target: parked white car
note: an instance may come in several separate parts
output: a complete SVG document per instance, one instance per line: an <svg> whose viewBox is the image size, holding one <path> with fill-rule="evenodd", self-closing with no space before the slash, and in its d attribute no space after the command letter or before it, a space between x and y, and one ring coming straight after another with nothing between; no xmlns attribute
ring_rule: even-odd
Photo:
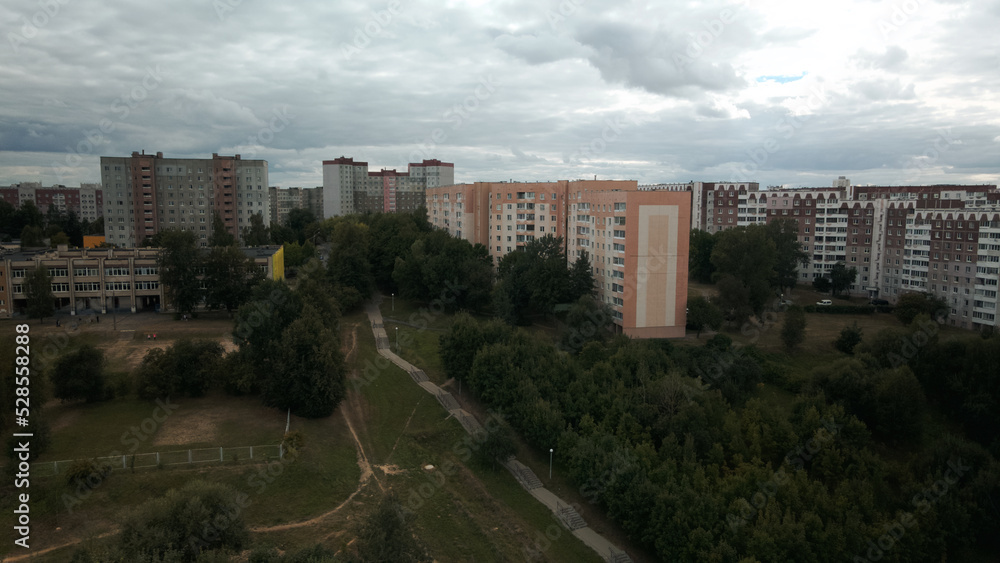
<svg viewBox="0 0 1000 563"><path fill-rule="evenodd" d="M825 300L818 301L817 300L816 305L821 306L831 306L833 305L832 301L828 299L823 299Z"/></svg>

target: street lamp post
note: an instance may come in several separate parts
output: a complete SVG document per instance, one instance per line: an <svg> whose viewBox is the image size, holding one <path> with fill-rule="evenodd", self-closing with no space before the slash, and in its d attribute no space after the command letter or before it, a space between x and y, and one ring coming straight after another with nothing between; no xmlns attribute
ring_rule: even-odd
<svg viewBox="0 0 1000 563"><path fill-rule="evenodd" d="M395 327L396 343L397 353L401 352L400 351L398 337L398 326Z"/></svg>
<svg viewBox="0 0 1000 563"><path fill-rule="evenodd" d="M554 449L550 447L550 465L549 478L551 481L552 475L552 462Z"/></svg>
<svg viewBox="0 0 1000 563"><path fill-rule="evenodd" d="M394 293L391 294L392 298L391 303L392 301L392 312L394 312Z"/></svg>

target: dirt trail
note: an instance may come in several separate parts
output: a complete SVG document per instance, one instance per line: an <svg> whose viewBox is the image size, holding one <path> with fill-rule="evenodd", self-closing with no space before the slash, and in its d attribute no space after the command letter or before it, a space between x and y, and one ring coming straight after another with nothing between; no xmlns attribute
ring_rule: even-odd
<svg viewBox="0 0 1000 563"><path fill-rule="evenodd" d="M351 390L349 386L345 399L341 404L340 411L347 425L355 444L359 468L361 472L358 486L347 499L333 509L308 520L265 527L252 528L251 532L274 532L315 525L336 514L362 492L373 477L380 489L384 491L384 487L375 473L366 453L365 448L355 429L355 423L361 425L363 434L367 430L364 426L364 405L359 393ZM358 323L350 326L350 346L345 342L343 349L346 364L351 362L356 351ZM357 377L357 370L351 370L348 375L348 383ZM339 530L330 533L336 534Z"/></svg>

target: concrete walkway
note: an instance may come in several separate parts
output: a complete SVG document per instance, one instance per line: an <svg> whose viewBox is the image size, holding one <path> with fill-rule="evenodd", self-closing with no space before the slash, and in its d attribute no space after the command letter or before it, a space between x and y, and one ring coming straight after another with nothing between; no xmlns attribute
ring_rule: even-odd
<svg viewBox="0 0 1000 563"><path fill-rule="evenodd" d="M503 464L530 494L551 510L561 523L575 536L598 553L605 561L616 563L629 563L633 560L624 552L588 526L571 504L564 501L542 486L541 482L530 468L519 462L514 456ZM482 424L472 415L460 407L456 399L450 394L428 380L426 374L391 351L389 340L378 305L382 296L376 295L372 303L366 304L366 311L370 320L379 354L386 358L409 374L416 384L435 397L445 410L459 421L470 435L475 435L484 431Z"/></svg>

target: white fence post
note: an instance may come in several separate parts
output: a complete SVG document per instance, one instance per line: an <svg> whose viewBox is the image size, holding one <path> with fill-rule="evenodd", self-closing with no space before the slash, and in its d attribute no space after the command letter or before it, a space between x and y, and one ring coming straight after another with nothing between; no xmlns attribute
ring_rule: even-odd
<svg viewBox="0 0 1000 563"><path fill-rule="evenodd" d="M123 469L127 469L127 466L126 455L122 455L122 465Z"/></svg>
<svg viewBox="0 0 1000 563"><path fill-rule="evenodd" d="M156 464L159 465L160 463L160 453L157 451L155 455L156 455Z"/></svg>
<svg viewBox="0 0 1000 563"><path fill-rule="evenodd" d="M252 461L253 458L253 446L250 446L249 449L249 456Z"/></svg>
<svg viewBox="0 0 1000 563"><path fill-rule="evenodd" d="M219 460L220 462L224 461L223 447L220 447L219 450L220 456Z"/></svg>
<svg viewBox="0 0 1000 563"><path fill-rule="evenodd" d="M189 449L188 452L188 461L190 465L193 461L192 460L192 450Z"/></svg>

